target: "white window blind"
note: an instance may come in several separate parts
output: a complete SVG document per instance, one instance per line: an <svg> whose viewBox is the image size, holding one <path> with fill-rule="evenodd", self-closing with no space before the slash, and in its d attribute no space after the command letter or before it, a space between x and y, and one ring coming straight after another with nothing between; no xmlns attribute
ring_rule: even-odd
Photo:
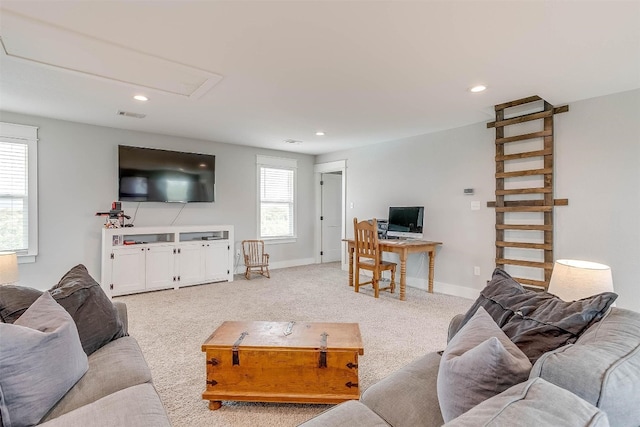
<svg viewBox="0 0 640 427"><path fill-rule="evenodd" d="M296 161L289 159L282 159L263 156L258 156L259 202L259 222L260 238L270 239L281 238L294 238L296 234L295 229L295 183Z"/></svg>
<svg viewBox="0 0 640 427"><path fill-rule="evenodd" d="M37 252L37 206L36 177L37 159L36 155L37 127L0 123L0 251L15 251L20 256L35 256Z"/></svg>

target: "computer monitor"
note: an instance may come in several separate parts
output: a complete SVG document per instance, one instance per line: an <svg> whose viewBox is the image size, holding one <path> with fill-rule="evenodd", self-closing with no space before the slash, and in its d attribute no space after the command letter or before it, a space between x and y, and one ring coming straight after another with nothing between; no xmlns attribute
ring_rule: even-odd
<svg viewBox="0 0 640 427"><path fill-rule="evenodd" d="M415 206L413 207L390 207L389 210L387 232L387 237L397 237L421 239L423 238L423 229L424 207L420 206Z"/></svg>

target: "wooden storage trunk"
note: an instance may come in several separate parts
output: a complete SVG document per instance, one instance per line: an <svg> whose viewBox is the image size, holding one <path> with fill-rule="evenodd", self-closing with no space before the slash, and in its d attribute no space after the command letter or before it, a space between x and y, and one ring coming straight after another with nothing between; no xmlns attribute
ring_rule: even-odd
<svg viewBox="0 0 640 427"><path fill-rule="evenodd" d="M358 323L263 322L250 322L225 322L202 344L202 351L206 353L206 388L202 399L209 400L211 409L219 409L222 400L305 403L336 403L359 398L360 394L358 383L358 355L364 354Z"/></svg>

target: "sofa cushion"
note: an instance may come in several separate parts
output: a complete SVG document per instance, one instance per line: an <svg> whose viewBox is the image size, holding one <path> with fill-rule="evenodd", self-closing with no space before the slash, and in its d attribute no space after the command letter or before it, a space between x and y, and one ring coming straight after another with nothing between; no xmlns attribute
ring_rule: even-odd
<svg viewBox="0 0 640 427"><path fill-rule="evenodd" d="M4 427L30 426L38 423L52 406L81 378L88 368L87 356L82 349L77 330L72 318L46 291L12 324L0 323L0 334L2 341L0 348L0 410Z"/></svg>
<svg viewBox="0 0 640 427"><path fill-rule="evenodd" d="M566 344L575 342L586 329L604 316L617 297L616 293L606 292L576 301L566 302L549 293L526 290L504 270L496 269L490 282L481 292L478 298L466 314L460 325L461 328L474 314L478 307L484 307L509 338L528 356L532 364L545 352L556 349Z"/></svg>
<svg viewBox="0 0 640 427"><path fill-rule="evenodd" d="M88 357L89 369L76 385L61 399L43 419L45 421L58 417L63 414L95 401L112 393L136 385L151 382L151 373L136 340L132 337L122 337L107 344Z"/></svg>
<svg viewBox="0 0 640 427"><path fill-rule="evenodd" d="M557 427L608 427L607 414L570 392L538 378L516 385L496 396L483 402L445 425L447 427L475 427L479 426L502 427L511 427L515 425L522 427L552 426Z"/></svg>
<svg viewBox="0 0 640 427"><path fill-rule="evenodd" d="M94 402L46 422L40 425L46 427L88 426L95 427L138 426L171 427L168 417L160 399L152 384L146 383L118 391Z"/></svg>
<svg viewBox="0 0 640 427"><path fill-rule="evenodd" d="M59 304L67 310L75 322L85 353L89 355L102 346L114 339L127 335L126 330L119 318L117 311L98 283L89 275L85 266L77 265L64 275L62 279L49 292ZM12 285L6 286L0 286L0 314L3 322L12 323L43 293L35 289Z"/></svg>
<svg viewBox="0 0 640 427"><path fill-rule="evenodd" d="M440 427L444 422L442 418L436 390L438 367L442 357L436 353L430 353L411 362L365 390L361 397L361 401L388 423L396 427Z"/></svg>
<svg viewBox="0 0 640 427"><path fill-rule="evenodd" d="M117 311L98 283L90 276L85 266L80 264L74 267L62 277L59 283L50 290L51 295L70 313L76 323L85 352L88 356L107 343L125 335L123 326L119 319Z"/></svg>
<svg viewBox="0 0 640 427"><path fill-rule="evenodd" d="M482 307L479 307L475 314L453 338L446 347L439 368L437 383L437 392L444 421L450 421L478 404L527 379L532 366L526 355L515 345L509 339Z"/></svg>
<svg viewBox="0 0 640 427"><path fill-rule="evenodd" d="M618 308L613 308L606 317L586 331L574 344L543 355L535 364L531 372L531 377L540 377L574 393L607 413L611 425L620 426L639 426L640 419L640 313Z"/></svg>
<svg viewBox="0 0 640 427"><path fill-rule="evenodd" d="M388 427L388 424L366 406L358 401L351 400L340 404L322 413L308 421L298 427L360 427Z"/></svg>

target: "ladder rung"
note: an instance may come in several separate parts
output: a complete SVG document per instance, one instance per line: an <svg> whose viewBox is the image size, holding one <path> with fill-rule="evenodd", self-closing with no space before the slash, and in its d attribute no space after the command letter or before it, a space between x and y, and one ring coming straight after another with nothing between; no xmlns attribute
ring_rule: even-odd
<svg viewBox="0 0 640 427"><path fill-rule="evenodd" d="M552 135L552 130L547 130L525 134L514 136L509 137L497 138L495 141L496 144L501 144L518 141L543 137Z"/></svg>
<svg viewBox="0 0 640 427"><path fill-rule="evenodd" d="M512 259L498 258L496 260L496 264L501 265L507 264L508 265L513 265L538 268L543 268L546 270L553 270L553 263L537 262L532 261L516 260Z"/></svg>
<svg viewBox="0 0 640 427"><path fill-rule="evenodd" d="M541 150L526 152L511 154L507 155L497 156L495 158L496 161L505 161L514 160L533 157L540 157L553 154L552 150Z"/></svg>
<svg viewBox="0 0 640 427"><path fill-rule="evenodd" d="M548 286L546 282L544 281L530 279L513 277L513 279L520 283L524 285L529 285L544 288L544 290L546 290Z"/></svg>
<svg viewBox="0 0 640 427"><path fill-rule="evenodd" d="M552 193L552 188L547 188L542 187L540 188L523 188L519 189L497 190L496 189L495 194L499 196L502 195L509 195L532 194L537 194Z"/></svg>
<svg viewBox="0 0 640 427"><path fill-rule="evenodd" d="M494 178L506 178L517 177L528 176L543 175L552 174L553 172L552 168L545 168L541 169L536 169L517 171L496 173Z"/></svg>
<svg viewBox="0 0 640 427"><path fill-rule="evenodd" d="M538 112L524 115L500 121L487 123L487 128L496 127L502 127L517 124L540 119L553 116L554 112L553 110L546 110L544 111Z"/></svg>
<svg viewBox="0 0 640 427"><path fill-rule="evenodd" d="M503 230L514 230L537 231L551 231L553 226L549 225L537 225L515 224L496 224L496 229Z"/></svg>
<svg viewBox="0 0 640 427"><path fill-rule="evenodd" d="M496 244L497 247L516 248L531 249L548 250L552 250L552 244L546 244L518 242L513 242L497 241Z"/></svg>
<svg viewBox="0 0 640 427"><path fill-rule="evenodd" d="M543 99L538 96L532 96L524 98L505 103L496 105L495 107L495 111L499 111L508 108L516 106L533 102L542 100Z"/></svg>
<svg viewBox="0 0 640 427"><path fill-rule="evenodd" d="M512 206L508 207L495 207L496 212L551 212L553 208L552 206Z"/></svg>

